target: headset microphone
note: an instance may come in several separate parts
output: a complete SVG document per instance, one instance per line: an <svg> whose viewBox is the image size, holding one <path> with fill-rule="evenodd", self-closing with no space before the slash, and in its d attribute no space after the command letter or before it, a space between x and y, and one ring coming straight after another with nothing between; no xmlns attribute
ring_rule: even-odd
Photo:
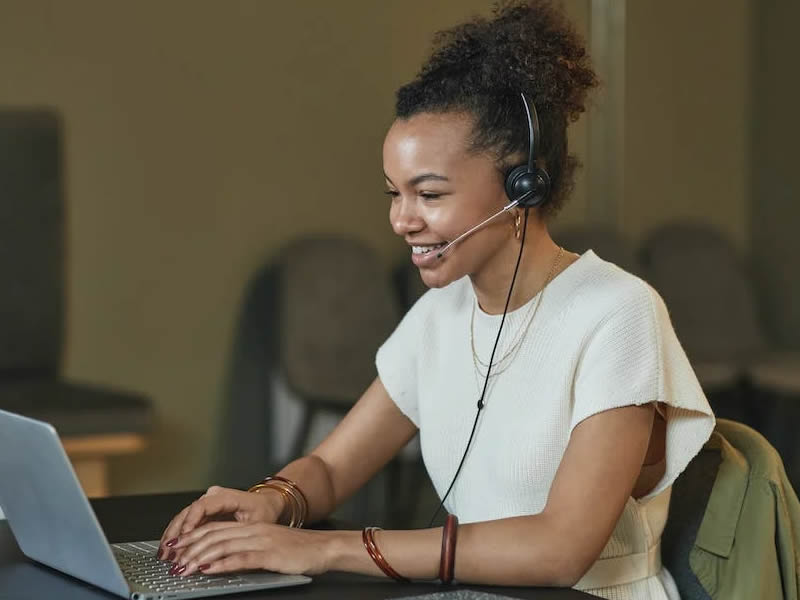
<svg viewBox="0 0 800 600"><path fill-rule="evenodd" d="M517 206L520 202L520 200L515 200L477 225L457 237L442 248L436 255L437 259L441 259L446 251L448 250L454 245L475 232L499 216Z"/></svg>

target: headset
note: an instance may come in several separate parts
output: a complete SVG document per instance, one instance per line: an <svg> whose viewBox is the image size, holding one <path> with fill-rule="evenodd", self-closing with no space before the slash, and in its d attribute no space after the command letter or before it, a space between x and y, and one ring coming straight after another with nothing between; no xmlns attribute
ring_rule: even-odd
<svg viewBox="0 0 800 600"><path fill-rule="evenodd" d="M522 91L520 95L522 99L526 114L529 131L529 150L527 164L521 165L511 169L506 177L505 184L506 194L511 202L517 201L517 205L526 208L530 208L542 205L547 199L550 191L551 183L550 177L546 170L537 166L538 148L540 133L538 114L534 103L530 102Z"/></svg>
<svg viewBox="0 0 800 600"><path fill-rule="evenodd" d="M466 447L454 476L429 523L431 527L449 495L464 464L475 433L478 421L483 407L494 357L507 313L523 252L529 209L540 206L547 201L552 183L546 170L536 165L537 153L537 145L540 135L538 115L534 104L522 92L520 93L525 109L529 132L529 149L528 160L526 164L512 168L506 177L505 184L506 193L510 201L508 206L489 218L491 219L516 205L525 208L520 247L500 324L490 357L481 394L477 404L477 412ZM463 235L470 234L477 228L473 228Z"/></svg>

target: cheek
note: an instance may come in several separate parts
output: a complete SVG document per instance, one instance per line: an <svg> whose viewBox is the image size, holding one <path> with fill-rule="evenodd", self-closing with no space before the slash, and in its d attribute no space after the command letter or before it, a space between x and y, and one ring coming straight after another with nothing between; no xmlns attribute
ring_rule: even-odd
<svg viewBox="0 0 800 600"><path fill-rule="evenodd" d="M446 239L452 239L463 232L471 226L469 217L454 207L437 207L422 211L422 216L428 228Z"/></svg>

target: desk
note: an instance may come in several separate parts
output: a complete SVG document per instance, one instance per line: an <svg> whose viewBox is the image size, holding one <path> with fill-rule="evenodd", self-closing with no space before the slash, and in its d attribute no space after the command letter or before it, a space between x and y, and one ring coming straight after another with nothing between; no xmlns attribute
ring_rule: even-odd
<svg viewBox="0 0 800 600"><path fill-rule="evenodd" d="M51 598L75 600L111 600L118 597L29 561L21 554L5 522L0 520L0 597L4 600ZM198 493L183 493L103 498L91 501L98 518L111 542L120 542L159 538L163 527L178 510L197 497ZM446 591L442 586L432 583L399 584L385 579L338 573L331 573L315 577L312 583L302 586L222 596L231 600L324 600L328 599L361 600L396 598ZM546 600L588 600L594 596L567 589L503 588L471 585L453 587L464 587L519 599Z"/></svg>

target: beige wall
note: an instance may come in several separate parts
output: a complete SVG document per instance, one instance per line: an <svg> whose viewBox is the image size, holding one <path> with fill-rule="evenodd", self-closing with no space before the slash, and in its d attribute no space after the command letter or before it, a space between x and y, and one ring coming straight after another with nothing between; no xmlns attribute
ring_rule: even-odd
<svg viewBox="0 0 800 600"><path fill-rule="evenodd" d="M749 183L750 171L749 126L750 108L751 0L672 0L628 0L626 20L625 170L624 205L620 213L621 227L638 239L660 223L673 218L697 218L719 227L745 250L749 249Z"/></svg>
<svg viewBox="0 0 800 600"><path fill-rule="evenodd" d="M64 113L66 145L69 252L68 331L65 371L69 377L138 389L151 396L157 408L157 432L145 456L119 462L114 491L124 492L195 487L206 484L224 366L236 311L247 278L279 245L298 233L335 230L362 238L378 249L388 263L402 251L389 230L381 177L380 144L390 120L394 85L415 72L408 63L403 74L392 62L404 53L396 45L420 51L403 32L427 39L430 32L488 4L484 2L447 2L427 16L426 2L318 1L301 3L242 1L224 3L191 1L110 3L99 0L52 1L4 0L0 5L0 105L50 105Z"/></svg>
<svg viewBox="0 0 800 600"><path fill-rule="evenodd" d="M75 378L120 385L147 392L157 405L158 430L150 448L142 458L125 462L124 476L115 479L116 492L195 487L206 482L222 373L237 305L246 278L277 246L298 232L334 229L364 238L389 258L392 241L386 234L385 202L380 192L380 137L387 120L391 89L384 84L386 17L375 3L295 3L254 1L227 3L182 1L178 2L109 3L101 1L3 3L0 15L0 97L3 104L48 104L62 111L66 121L70 251L69 307L66 373Z"/></svg>
<svg viewBox="0 0 800 600"><path fill-rule="evenodd" d="M430 34L492 4L486 0L450 0L267 2L258 0L221 2L185 0L109 3L102 0L1 0L0 5L0 105L50 105L63 112L67 130L66 145L69 247L68 332L65 370L69 377L139 389L152 397L157 409L157 431L145 455L117 463L115 493L192 488L206 485L221 395L221 383L238 304L247 278L281 244L297 233L332 230L357 236L377 248L387 264L402 259L405 251L390 233L380 174L380 143L390 121L394 87L413 76L429 45ZM747 2L724 2L730 19L720 24L714 10L690 3L705 21L685 24L671 2L635 0L630 6L628 79L644 78L626 89L631 114L626 141L625 198L621 224L636 236L672 215L692 214L719 224L746 245L745 150L737 128L742 124L746 78L729 66L738 62ZM560 222L575 223L585 220L590 197L581 173L576 193ZM588 30L590 0L564 2L584 32ZM570 132L574 148L585 154L587 129L583 121ZM713 26L718 46L707 44L704 35Z"/></svg>
<svg viewBox="0 0 800 600"><path fill-rule="evenodd" d="M800 351L800 280L797 276L800 265L800 237L797 231L800 220L800 170L798 166L798 137L800 133L800 82L795 75L800 48L796 27L800 19L800 3L771 0L757 3L755 20L757 33L754 70L752 135L754 140L751 221L752 246L764 320L772 338L785 347Z"/></svg>

